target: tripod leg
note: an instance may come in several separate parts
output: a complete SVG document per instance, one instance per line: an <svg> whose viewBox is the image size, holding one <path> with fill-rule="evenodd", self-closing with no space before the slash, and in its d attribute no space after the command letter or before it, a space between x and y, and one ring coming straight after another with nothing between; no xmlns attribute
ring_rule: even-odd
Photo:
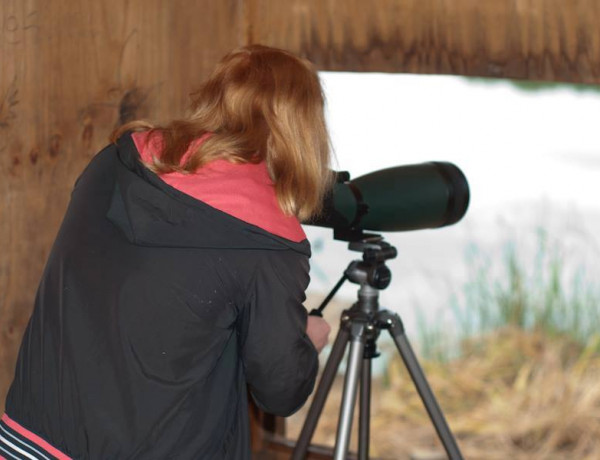
<svg viewBox="0 0 600 460"><path fill-rule="evenodd" d="M423 402L433 424L450 460L462 460L462 455L431 389L404 332L404 328L399 316L386 311L382 311L380 317L386 324L417 390Z"/></svg>
<svg viewBox="0 0 600 460"><path fill-rule="evenodd" d="M301 460L305 458L309 445L317 425L320 415L342 359L349 339L349 332L346 326L342 323L329 356L321 378L300 434L292 455L292 460Z"/></svg>
<svg viewBox="0 0 600 460"><path fill-rule="evenodd" d="M371 359L365 358L367 359L363 359L361 375L359 405L360 403L359 420L359 431L358 454L358 460L368 460L369 456L370 419L371 382L371 374L372 364Z"/></svg>
<svg viewBox="0 0 600 460"><path fill-rule="evenodd" d="M345 460L347 455L351 433L352 419L359 379L365 344L365 334L364 336L365 322L358 321L351 324L351 342L343 394L334 455L334 460Z"/></svg>

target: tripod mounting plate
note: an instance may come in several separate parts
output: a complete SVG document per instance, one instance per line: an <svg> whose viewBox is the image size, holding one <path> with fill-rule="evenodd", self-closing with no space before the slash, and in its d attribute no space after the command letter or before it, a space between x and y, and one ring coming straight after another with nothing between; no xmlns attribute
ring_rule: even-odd
<svg viewBox="0 0 600 460"><path fill-rule="evenodd" d="M363 261L369 263L383 262L387 260L395 258L397 255L397 251L395 247L384 241L382 236L378 235L372 235L360 240L349 242L348 249L350 250L363 253Z"/></svg>

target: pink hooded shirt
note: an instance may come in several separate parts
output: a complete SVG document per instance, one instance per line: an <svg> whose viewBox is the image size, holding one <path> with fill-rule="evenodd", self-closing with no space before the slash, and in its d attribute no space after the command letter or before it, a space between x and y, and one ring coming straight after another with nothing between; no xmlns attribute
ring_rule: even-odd
<svg viewBox="0 0 600 460"><path fill-rule="evenodd" d="M214 160L200 168L195 173L187 174L176 172L161 174L161 179L171 186L209 205L243 221L261 228L273 234L295 242L299 242L307 238L297 218L293 216L286 216L278 205L274 185L269 175L265 161L254 165L250 163L240 164L232 163L226 160ZM160 155L160 138L154 136L148 141L148 132L135 132L132 137L143 162L152 164L152 157ZM185 162L194 149L210 135L206 135L193 142L182 158L181 163Z"/></svg>

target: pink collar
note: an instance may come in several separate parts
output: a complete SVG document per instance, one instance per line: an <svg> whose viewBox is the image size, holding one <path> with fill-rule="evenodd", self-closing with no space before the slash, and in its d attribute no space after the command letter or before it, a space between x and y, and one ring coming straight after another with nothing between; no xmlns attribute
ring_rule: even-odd
<svg viewBox="0 0 600 460"><path fill-rule="evenodd" d="M279 207L273 183L269 175L266 162L255 164L250 163L238 164L223 160L214 160L191 174L184 174L176 172L160 175L161 179L173 187L219 210L250 224L257 226L268 232L295 242L305 240L306 236L296 216L286 216ZM148 132L138 132L131 135L143 162L150 163L153 156L160 156L161 139L154 135L149 141ZM207 134L194 141L182 158L183 163L193 152L210 134Z"/></svg>

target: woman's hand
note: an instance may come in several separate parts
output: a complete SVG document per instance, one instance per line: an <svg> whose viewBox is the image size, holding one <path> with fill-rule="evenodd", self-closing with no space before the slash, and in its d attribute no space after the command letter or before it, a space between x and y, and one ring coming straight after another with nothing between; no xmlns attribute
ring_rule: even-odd
<svg viewBox="0 0 600 460"><path fill-rule="evenodd" d="M319 353L321 352L323 348L327 345L328 341L328 337L331 330L330 325L321 317L308 315L307 325L306 332L308 336L312 342Z"/></svg>

